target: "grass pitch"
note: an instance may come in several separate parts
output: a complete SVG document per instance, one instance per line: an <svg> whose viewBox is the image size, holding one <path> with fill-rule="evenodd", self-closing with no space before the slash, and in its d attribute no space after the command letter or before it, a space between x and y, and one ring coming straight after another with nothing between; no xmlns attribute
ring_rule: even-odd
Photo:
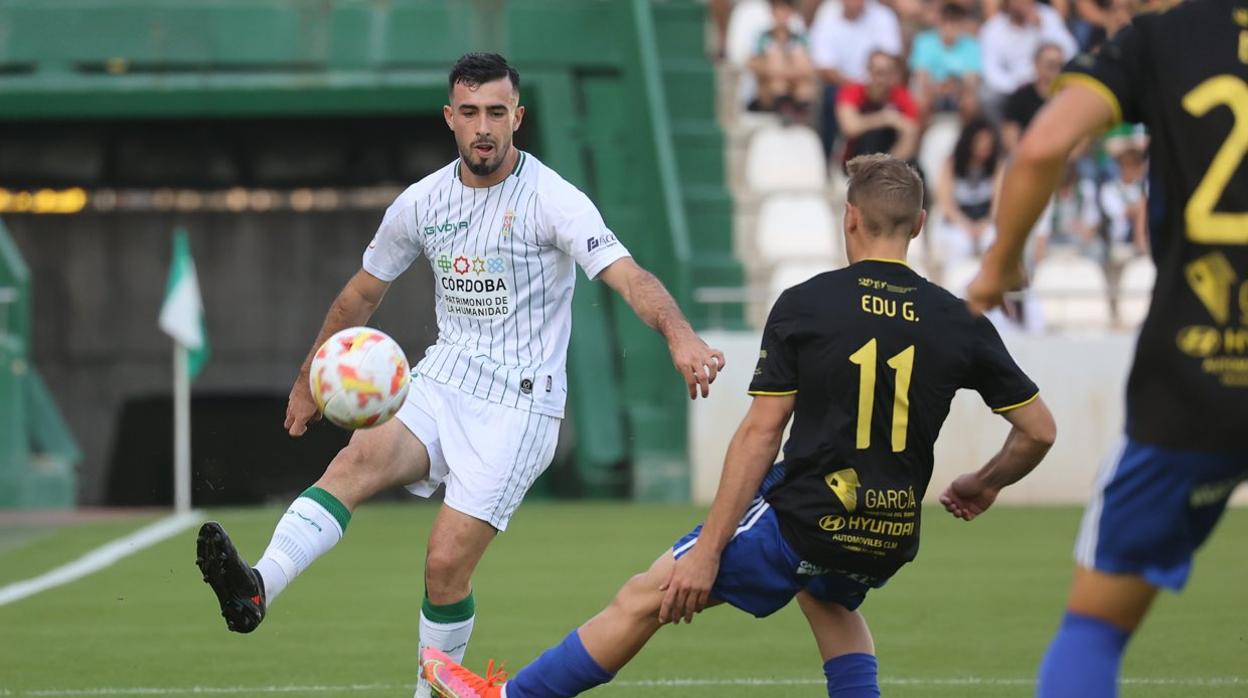
<svg viewBox="0 0 1248 698"><path fill-rule="evenodd" d="M409 696L414 678L423 548L435 508L416 504L368 506L357 513L344 540L279 598L262 627L250 637L228 633L194 567L194 528L82 580L0 608L0 696L270 695ZM1080 513L1074 508L1001 508L968 525L928 509L920 558L862 606L877 640L885 696L1030 696L1037 663L1060 616L1071 568L1070 553ZM479 616L467 663L479 670L491 656L517 669L601 607L627 577L641 569L702 517L702 509L675 506L529 503L489 551L475 579ZM1195 578L1183 596L1164 595L1127 654L1125 696L1248 695L1248 555L1248 510L1231 510L1198 558ZM618 678L593 696L824 696L819 656L795 603L761 622L726 606L710 610L688 626L666 628ZM33 531L0 531L0 585L40 574L148 521L137 519ZM246 555L257 557L268 539L279 510L215 511Z"/></svg>

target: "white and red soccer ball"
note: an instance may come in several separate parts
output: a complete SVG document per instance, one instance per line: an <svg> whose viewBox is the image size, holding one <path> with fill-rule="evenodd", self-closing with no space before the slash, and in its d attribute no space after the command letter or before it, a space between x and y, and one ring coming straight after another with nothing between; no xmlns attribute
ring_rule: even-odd
<svg viewBox="0 0 1248 698"><path fill-rule="evenodd" d="M347 429L367 428L380 425L394 416L403 404L409 388L409 365L402 349L393 339L381 331L367 327L353 327L335 333L317 350L310 368L310 388L318 409L334 424Z"/></svg>

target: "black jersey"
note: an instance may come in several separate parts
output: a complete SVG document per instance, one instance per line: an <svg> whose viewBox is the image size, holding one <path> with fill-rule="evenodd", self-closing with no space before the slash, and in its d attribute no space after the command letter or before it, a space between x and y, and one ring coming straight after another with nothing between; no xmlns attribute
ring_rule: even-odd
<svg viewBox="0 0 1248 698"><path fill-rule="evenodd" d="M1158 268L1151 306L1142 328L1127 391L1127 434L1135 440L1165 447L1210 450L1242 449L1248 437L1248 166L1243 162L1248 146L1248 3L1230 0L1191 0L1163 14L1140 15L1094 56L1077 57L1059 80L1085 84L1104 96L1120 120L1145 123L1151 132L1149 222L1152 254Z"/></svg>
<svg viewBox="0 0 1248 698"><path fill-rule="evenodd" d="M957 389L975 388L992 409L1002 412L1027 404L1037 397L1037 387L1015 364L989 320L972 316L962 301L896 261L866 260L844 269L822 274L783 293L770 313L750 394L756 395L797 395L792 430L784 449L787 476L765 496L778 514L785 539L810 563L878 578L887 577L917 554L921 503L933 470L933 447Z"/></svg>

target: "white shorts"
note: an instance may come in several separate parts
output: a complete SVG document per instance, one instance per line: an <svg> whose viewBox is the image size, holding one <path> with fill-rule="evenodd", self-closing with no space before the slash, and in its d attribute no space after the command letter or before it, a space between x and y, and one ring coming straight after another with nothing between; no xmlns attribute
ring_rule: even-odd
<svg viewBox="0 0 1248 698"><path fill-rule="evenodd" d="M415 373L405 402L396 416L427 447L431 470L426 478L408 485L406 489L419 496L430 497L443 482L446 486L445 504L455 510L486 522L502 532L527 492L553 460L561 420L555 417L517 409L485 400Z"/></svg>

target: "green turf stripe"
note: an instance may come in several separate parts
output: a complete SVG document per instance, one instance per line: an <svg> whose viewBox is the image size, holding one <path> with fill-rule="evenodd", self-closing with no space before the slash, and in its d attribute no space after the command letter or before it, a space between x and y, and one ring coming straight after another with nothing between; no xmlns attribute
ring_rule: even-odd
<svg viewBox="0 0 1248 698"><path fill-rule="evenodd" d="M468 596L457 602L447 605L436 605L432 603L426 592L422 606L422 613L430 622L445 624L465 621L475 616L475 598L471 591Z"/></svg>
<svg viewBox="0 0 1248 698"><path fill-rule="evenodd" d="M344 533L351 518L351 512L338 499L324 489L313 486L304 491L300 496L308 498L319 504L331 514L336 520Z"/></svg>

